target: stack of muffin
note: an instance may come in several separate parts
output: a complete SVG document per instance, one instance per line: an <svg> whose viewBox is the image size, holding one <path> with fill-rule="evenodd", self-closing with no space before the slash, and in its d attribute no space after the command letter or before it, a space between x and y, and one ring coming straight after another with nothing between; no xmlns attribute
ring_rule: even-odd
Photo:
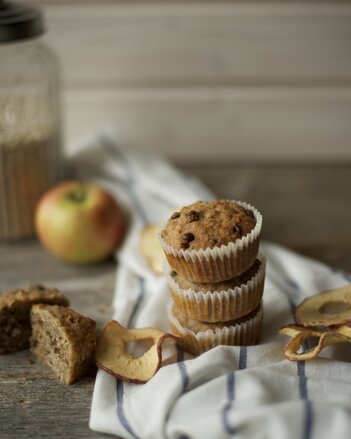
<svg viewBox="0 0 351 439"><path fill-rule="evenodd" d="M252 206L244 202L223 200L217 200L208 202L199 201L172 214L160 233L160 242L170 266L169 285L173 301L168 308L168 316L173 333L180 336L180 343L184 349L195 355L221 344L228 345L250 345L258 342L262 321L262 298L265 275L265 259L262 254L258 254L262 219L261 214Z"/></svg>

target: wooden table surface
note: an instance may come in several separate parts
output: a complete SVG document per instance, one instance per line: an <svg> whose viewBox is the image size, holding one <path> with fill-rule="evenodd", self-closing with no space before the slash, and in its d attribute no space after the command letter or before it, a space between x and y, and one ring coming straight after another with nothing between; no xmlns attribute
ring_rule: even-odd
<svg viewBox="0 0 351 439"><path fill-rule="evenodd" d="M218 168L199 167L190 166L184 167L185 171L199 177L220 196L246 200L257 206L264 215L264 239L279 243L347 271L351 271L351 205L350 200L351 166L341 166L327 167L267 165L263 166L229 166ZM88 421L94 382L94 377L87 378L70 386L57 382L50 371L36 361L29 351L0 356L0 439L11 438L103 438L109 436L88 430ZM111 260L92 267L78 267L65 264L55 259L43 250L34 239L21 242L0 244L0 291L26 285L30 282L40 282L60 289L70 298L73 308L95 319L99 328L111 315L110 304L113 292L116 272L115 263Z"/></svg>

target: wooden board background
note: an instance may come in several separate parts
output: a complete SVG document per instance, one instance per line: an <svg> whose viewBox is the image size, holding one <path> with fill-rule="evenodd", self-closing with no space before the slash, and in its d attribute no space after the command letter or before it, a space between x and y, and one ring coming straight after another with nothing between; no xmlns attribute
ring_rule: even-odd
<svg viewBox="0 0 351 439"><path fill-rule="evenodd" d="M351 159L351 3L327 1L286 1L280 2L258 1L186 1L88 1L84 0L62 1L38 0L46 13L49 31L46 39L59 55L64 71L66 130L68 141L108 123L117 130L121 144L126 148L159 152L179 161L234 161L238 159L252 161L292 160L299 161L342 161Z"/></svg>

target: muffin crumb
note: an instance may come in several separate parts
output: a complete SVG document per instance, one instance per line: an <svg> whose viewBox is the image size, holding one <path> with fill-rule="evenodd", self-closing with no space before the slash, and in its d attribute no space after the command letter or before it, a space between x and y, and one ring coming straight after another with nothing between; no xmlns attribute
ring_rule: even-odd
<svg viewBox="0 0 351 439"><path fill-rule="evenodd" d="M89 318L85 317L73 310L55 305L47 305L39 304L32 307L31 314L32 335L30 341L32 351L42 363L50 367L56 376L67 384L72 383L86 374L92 366L94 358L96 345L96 335L95 322Z"/></svg>
<svg viewBox="0 0 351 439"><path fill-rule="evenodd" d="M59 290L52 288L47 288L40 284L33 284L24 289L16 289L0 295L0 354L4 354L28 348L31 331L30 322L30 311L32 306L39 303L50 304L54 305L69 306L69 301Z"/></svg>

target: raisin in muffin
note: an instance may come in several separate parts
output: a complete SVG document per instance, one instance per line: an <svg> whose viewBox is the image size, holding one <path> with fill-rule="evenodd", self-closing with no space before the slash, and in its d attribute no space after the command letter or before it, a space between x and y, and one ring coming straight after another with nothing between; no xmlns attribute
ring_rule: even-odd
<svg viewBox="0 0 351 439"><path fill-rule="evenodd" d="M244 273L237 277L230 280L214 284L206 284L193 282L183 277L175 271L171 271L169 278L169 288L174 301L181 313L189 316L190 318L206 322L223 322L239 318L249 313L258 306L261 300L263 292L265 276L265 259L263 255L259 255L252 266Z"/></svg>
<svg viewBox="0 0 351 439"><path fill-rule="evenodd" d="M54 305L54 306L39 304L33 306L31 312L31 317L32 333L30 341L31 349L39 359L43 363L50 367L58 378L68 384L70 384L87 373L93 364L94 360L96 345L96 326L94 321L89 318L83 316L74 310Z"/></svg>
<svg viewBox="0 0 351 439"><path fill-rule="evenodd" d="M244 346L256 344L258 343L263 318L262 303L247 315L227 322L207 323L192 319L186 315L181 313L175 304L171 304L168 309L168 318L173 334L180 337L177 343L188 352L194 355L197 355L209 350L218 345L235 345Z"/></svg>
<svg viewBox="0 0 351 439"><path fill-rule="evenodd" d="M0 354L4 354L28 348L31 331L30 320L30 310L33 305L40 303L65 306L69 306L69 301L63 294L56 289L47 288L42 285L34 284L25 289L18 289L5 293L0 296Z"/></svg>
<svg viewBox="0 0 351 439"><path fill-rule="evenodd" d="M237 277L246 271L254 262L258 252L260 235L262 223L262 216L255 208L245 202L224 200L207 201L199 201L183 208L178 212L173 213L161 231L160 236L160 242L171 268L186 278L201 283L216 283Z"/></svg>

